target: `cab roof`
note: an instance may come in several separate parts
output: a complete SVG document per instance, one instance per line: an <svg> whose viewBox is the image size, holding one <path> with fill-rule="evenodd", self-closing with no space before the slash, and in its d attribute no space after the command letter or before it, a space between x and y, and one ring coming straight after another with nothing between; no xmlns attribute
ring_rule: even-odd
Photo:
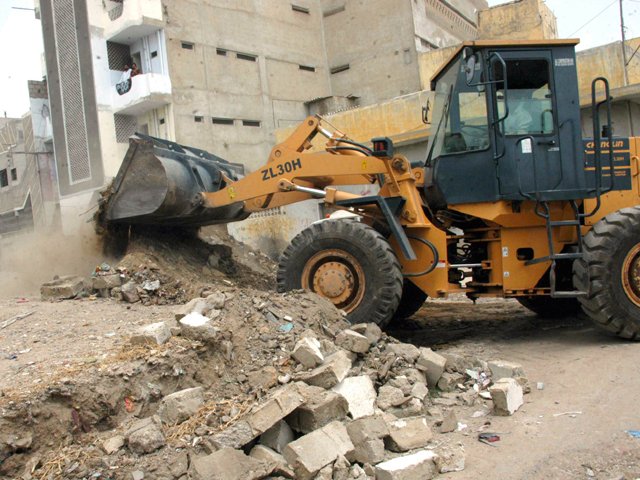
<svg viewBox="0 0 640 480"><path fill-rule="evenodd" d="M458 56L462 50L466 47L484 48L489 47L497 48L520 47L534 47L557 46L574 46L579 44L580 40L576 38L568 39L549 39L527 40L486 40L466 41L460 44L448 60L444 63L440 67L431 78L432 85L443 72Z"/></svg>

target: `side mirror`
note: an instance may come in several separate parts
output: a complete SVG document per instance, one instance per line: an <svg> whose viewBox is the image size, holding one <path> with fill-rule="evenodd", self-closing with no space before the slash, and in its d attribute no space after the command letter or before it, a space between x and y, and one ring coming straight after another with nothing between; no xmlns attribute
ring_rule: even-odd
<svg viewBox="0 0 640 480"><path fill-rule="evenodd" d="M476 72L481 70L481 60L478 54L474 54L466 58L464 66L464 70L466 78L466 82L469 86L473 82Z"/></svg>
<svg viewBox="0 0 640 480"><path fill-rule="evenodd" d="M422 107L422 122L425 124L430 124L428 116L430 111L430 99L428 99L427 102L426 106Z"/></svg>

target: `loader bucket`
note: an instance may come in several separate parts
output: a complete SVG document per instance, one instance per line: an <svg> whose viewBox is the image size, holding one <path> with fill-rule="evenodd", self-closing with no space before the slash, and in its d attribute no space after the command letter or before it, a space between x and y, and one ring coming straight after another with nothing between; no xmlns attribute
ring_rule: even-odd
<svg viewBox="0 0 640 480"><path fill-rule="evenodd" d="M107 222L115 223L195 227L237 221L247 217L248 213L244 212L242 202L219 208L203 208L199 193L204 192L213 192L225 187L226 183L223 174L229 179L235 181L244 173L243 165L228 162L205 151L180 145L161 139L141 134L136 134L130 138L130 145L119 171L114 180L105 208Z"/></svg>

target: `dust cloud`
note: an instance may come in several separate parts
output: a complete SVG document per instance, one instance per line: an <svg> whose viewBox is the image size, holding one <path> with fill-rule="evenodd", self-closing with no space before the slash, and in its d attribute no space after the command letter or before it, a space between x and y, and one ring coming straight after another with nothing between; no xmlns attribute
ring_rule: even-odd
<svg viewBox="0 0 640 480"><path fill-rule="evenodd" d="M87 276L91 274L97 265L107 260L102 253L102 239L96 235L92 225L88 224L73 235L64 235L60 232L31 233L0 239L0 298L25 297L38 295L40 286L44 282L52 280L54 276L74 275Z"/></svg>

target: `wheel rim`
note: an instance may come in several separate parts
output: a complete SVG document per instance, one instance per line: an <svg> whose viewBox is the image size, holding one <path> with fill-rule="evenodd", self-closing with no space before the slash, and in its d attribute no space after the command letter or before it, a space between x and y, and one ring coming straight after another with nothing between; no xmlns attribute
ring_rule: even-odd
<svg viewBox="0 0 640 480"><path fill-rule="evenodd" d="M627 296L636 306L640 307L640 244L637 244L627 255L624 261L622 271L622 282L624 290Z"/></svg>
<svg viewBox="0 0 640 480"><path fill-rule="evenodd" d="M365 292L366 282L363 268L355 257L347 252L335 249L318 252L307 261L302 272L302 287L312 291L328 299L338 308L350 313L358 307L362 301Z"/></svg>

